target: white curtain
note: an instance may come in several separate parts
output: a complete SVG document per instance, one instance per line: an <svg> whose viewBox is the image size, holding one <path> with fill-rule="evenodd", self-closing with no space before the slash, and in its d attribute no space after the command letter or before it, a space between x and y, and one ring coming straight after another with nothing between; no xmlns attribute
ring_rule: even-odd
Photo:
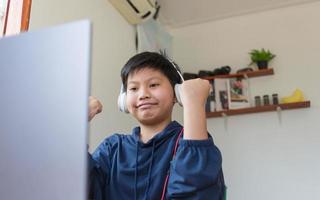
<svg viewBox="0 0 320 200"><path fill-rule="evenodd" d="M172 58L172 37L162 26L159 22L152 19L150 20L149 20L144 23L137 25L138 43L138 51L139 53L145 51L155 51L159 52L161 49L161 51L165 51L167 55L168 56Z"/></svg>

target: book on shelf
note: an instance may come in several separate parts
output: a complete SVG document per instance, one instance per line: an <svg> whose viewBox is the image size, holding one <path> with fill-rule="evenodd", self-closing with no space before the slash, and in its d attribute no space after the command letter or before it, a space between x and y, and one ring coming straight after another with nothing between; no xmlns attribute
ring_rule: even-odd
<svg viewBox="0 0 320 200"><path fill-rule="evenodd" d="M228 108L231 109L237 109L250 107L250 91L249 84L247 79L235 78L229 78L227 82L228 105Z"/></svg>
<svg viewBox="0 0 320 200"><path fill-rule="evenodd" d="M206 112L214 112L215 110L215 99L214 84L214 80L210 80L210 83L212 87L212 89L209 94L206 102L206 108L205 106Z"/></svg>
<svg viewBox="0 0 320 200"><path fill-rule="evenodd" d="M215 103L215 111L220 111L229 109L228 96L228 79L222 78L216 78L214 81L214 85Z"/></svg>
<svg viewBox="0 0 320 200"><path fill-rule="evenodd" d="M249 84L247 79L233 78L218 78L214 79L213 87L214 89L212 93L214 93L209 95L207 103L207 111L211 111L212 112L216 111L220 111L232 109L237 109L250 107L250 91ZM209 104L213 101L214 103L214 109L213 111Z"/></svg>

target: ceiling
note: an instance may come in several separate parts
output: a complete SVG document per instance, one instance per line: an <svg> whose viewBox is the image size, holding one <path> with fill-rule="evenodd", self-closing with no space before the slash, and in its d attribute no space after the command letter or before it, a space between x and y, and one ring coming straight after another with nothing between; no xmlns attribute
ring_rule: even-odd
<svg viewBox="0 0 320 200"><path fill-rule="evenodd" d="M290 6L304 3L308 3L320 0L158 0L158 2L161 6L159 17L160 21L166 26L173 28L178 28L194 24L202 23L204 22L221 19L230 17L240 15L257 12L267 10Z"/></svg>

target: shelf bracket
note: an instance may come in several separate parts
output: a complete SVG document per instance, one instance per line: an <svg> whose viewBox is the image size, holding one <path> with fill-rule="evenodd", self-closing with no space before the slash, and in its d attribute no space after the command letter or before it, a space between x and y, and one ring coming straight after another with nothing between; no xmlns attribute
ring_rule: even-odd
<svg viewBox="0 0 320 200"><path fill-rule="evenodd" d="M278 105L276 109L279 123L280 127L282 124L282 108L279 106Z"/></svg>
<svg viewBox="0 0 320 200"><path fill-rule="evenodd" d="M227 133L228 131L228 118L227 114L223 112L222 114L221 114L224 119L224 128Z"/></svg>

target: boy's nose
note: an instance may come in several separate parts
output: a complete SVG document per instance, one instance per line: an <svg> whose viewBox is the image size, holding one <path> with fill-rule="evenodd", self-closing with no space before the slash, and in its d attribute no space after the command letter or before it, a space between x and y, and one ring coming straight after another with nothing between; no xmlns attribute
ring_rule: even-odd
<svg viewBox="0 0 320 200"><path fill-rule="evenodd" d="M143 99L150 98L150 94L148 89L146 88L141 88L140 92L139 93L139 99Z"/></svg>

